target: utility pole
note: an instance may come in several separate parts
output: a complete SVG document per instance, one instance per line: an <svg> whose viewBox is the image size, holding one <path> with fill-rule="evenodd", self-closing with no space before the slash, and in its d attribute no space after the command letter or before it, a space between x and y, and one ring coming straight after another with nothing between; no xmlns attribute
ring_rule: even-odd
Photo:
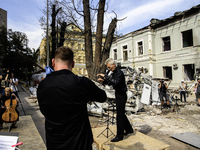
<svg viewBox="0 0 200 150"><path fill-rule="evenodd" d="M49 13L48 8L48 0L47 1L47 36L46 34L47 38L47 55L46 53L47 57L47 66L49 66L49 34L48 31L49 33L48 25L49 27L48 22L48 11Z"/></svg>

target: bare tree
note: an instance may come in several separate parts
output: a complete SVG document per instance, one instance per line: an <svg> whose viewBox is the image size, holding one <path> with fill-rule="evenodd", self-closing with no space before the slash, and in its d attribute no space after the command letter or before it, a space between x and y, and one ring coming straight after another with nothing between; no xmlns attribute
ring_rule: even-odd
<svg viewBox="0 0 200 150"><path fill-rule="evenodd" d="M105 8L106 4L106 0L99 0L97 6L95 7L92 6L93 1L91 0L82 0L82 5L81 3L82 8L80 7L80 1L71 0L73 6L73 10L79 15L83 17L84 25L84 32L85 48L86 68L88 72L88 77L91 79L96 80L96 74L100 73L105 71L105 67L104 63L105 61L109 56L110 49L114 35L115 29L116 29L116 25L118 20L116 18L112 19L107 32L106 37L104 45L102 39L106 36L103 36L104 30L103 32L104 20ZM97 23L96 24L95 29L96 27L95 37L96 35L95 52L94 50L95 55L93 55L92 42L92 38L94 35L92 31L94 26L95 25L93 25L95 18ZM76 4L74 3L79 4L79 5L74 5ZM77 20L72 19L76 22Z"/></svg>
<svg viewBox="0 0 200 150"><path fill-rule="evenodd" d="M116 27L117 22L118 20L116 15L116 17L112 19L111 23L109 25L106 36L104 34L104 15L106 11L105 8L108 5L105 0L93 1L95 0L60 0L59 2L59 6L63 6L61 10L59 9L52 12L52 14L56 15L57 19L58 19L62 18L62 22L61 20L58 21L62 30L60 28L60 41L59 46L63 45L62 37L64 41L64 37L61 36L67 35L67 31L66 30L64 31L66 19L67 17L67 22L71 22L77 26L78 28L83 29L82 32L81 36L84 35L85 49L85 56L86 68L88 73L88 77L93 80L97 80L96 75L97 74L101 72L104 72L106 67L104 64L105 60L109 57L110 49L114 35L114 34ZM93 51L92 43L94 41L92 40L95 35L95 50ZM53 47L54 35L52 35L52 50L54 49ZM54 27L52 25L52 34L53 32ZM105 42L102 41L103 38L105 38ZM59 13L63 13L62 14L58 14L59 10L61 11ZM96 4L94 3L97 2Z"/></svg>

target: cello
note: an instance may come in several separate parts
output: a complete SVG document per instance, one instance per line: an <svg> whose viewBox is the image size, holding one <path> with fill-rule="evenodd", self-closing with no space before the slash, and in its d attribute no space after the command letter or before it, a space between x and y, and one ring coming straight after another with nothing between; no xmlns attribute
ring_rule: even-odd
<svg viewBox="0 0 200 150"><path fill-rule="evenodd" d="M5 105L6 109L2 116L2 120L7 123L12 123L17 121L18 117L18 115L16 111L17 101L14 99L12 99L12 95L11 94L11 99L9 99L5 101Z"/></svg>

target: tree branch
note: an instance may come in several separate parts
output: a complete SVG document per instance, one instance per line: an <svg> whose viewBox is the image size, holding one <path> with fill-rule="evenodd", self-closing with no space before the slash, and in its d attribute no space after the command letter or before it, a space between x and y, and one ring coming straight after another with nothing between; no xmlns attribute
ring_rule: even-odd
<svg viewBox="0 0 200 150"><path fill-rule="evenodd" d="M78 14L83 17L85 16L79 12L76 8L75 3L74 5L74 0L72 0L72 2L74 9L76 12Z"/></svg>

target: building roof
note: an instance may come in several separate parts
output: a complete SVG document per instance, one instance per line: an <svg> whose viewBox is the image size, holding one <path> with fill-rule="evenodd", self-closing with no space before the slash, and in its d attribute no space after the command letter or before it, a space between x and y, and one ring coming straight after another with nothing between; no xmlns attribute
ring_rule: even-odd
<svg viewBox="0 0 200 150"><path fill-rule="evenodd" d="M168 18L161 20L154 18L153 17L150 21L150 24L149 25L139 29L126 34L120 37L116 37L114 40L128 36L130 33L130 35L133 34L143 31L147 29L155 29L157 28L168 24L182 19L190 16L194 14L200 13L200 4L198 5L193 7L187 10L183 11L175 12L174 15Z"/></svg>
<svg viewBox="0 0 200 150"><path fill-rule="evenodd" d="M196 14L200 12L200 4L198 5L193 7L187 10L183 11L175 12L174 15L168 18L161 20L153 18L150 21L150 25L148 25L152 28L155 28L168 24L172 22L177 21L190 16L194 14Z"/></svg>

